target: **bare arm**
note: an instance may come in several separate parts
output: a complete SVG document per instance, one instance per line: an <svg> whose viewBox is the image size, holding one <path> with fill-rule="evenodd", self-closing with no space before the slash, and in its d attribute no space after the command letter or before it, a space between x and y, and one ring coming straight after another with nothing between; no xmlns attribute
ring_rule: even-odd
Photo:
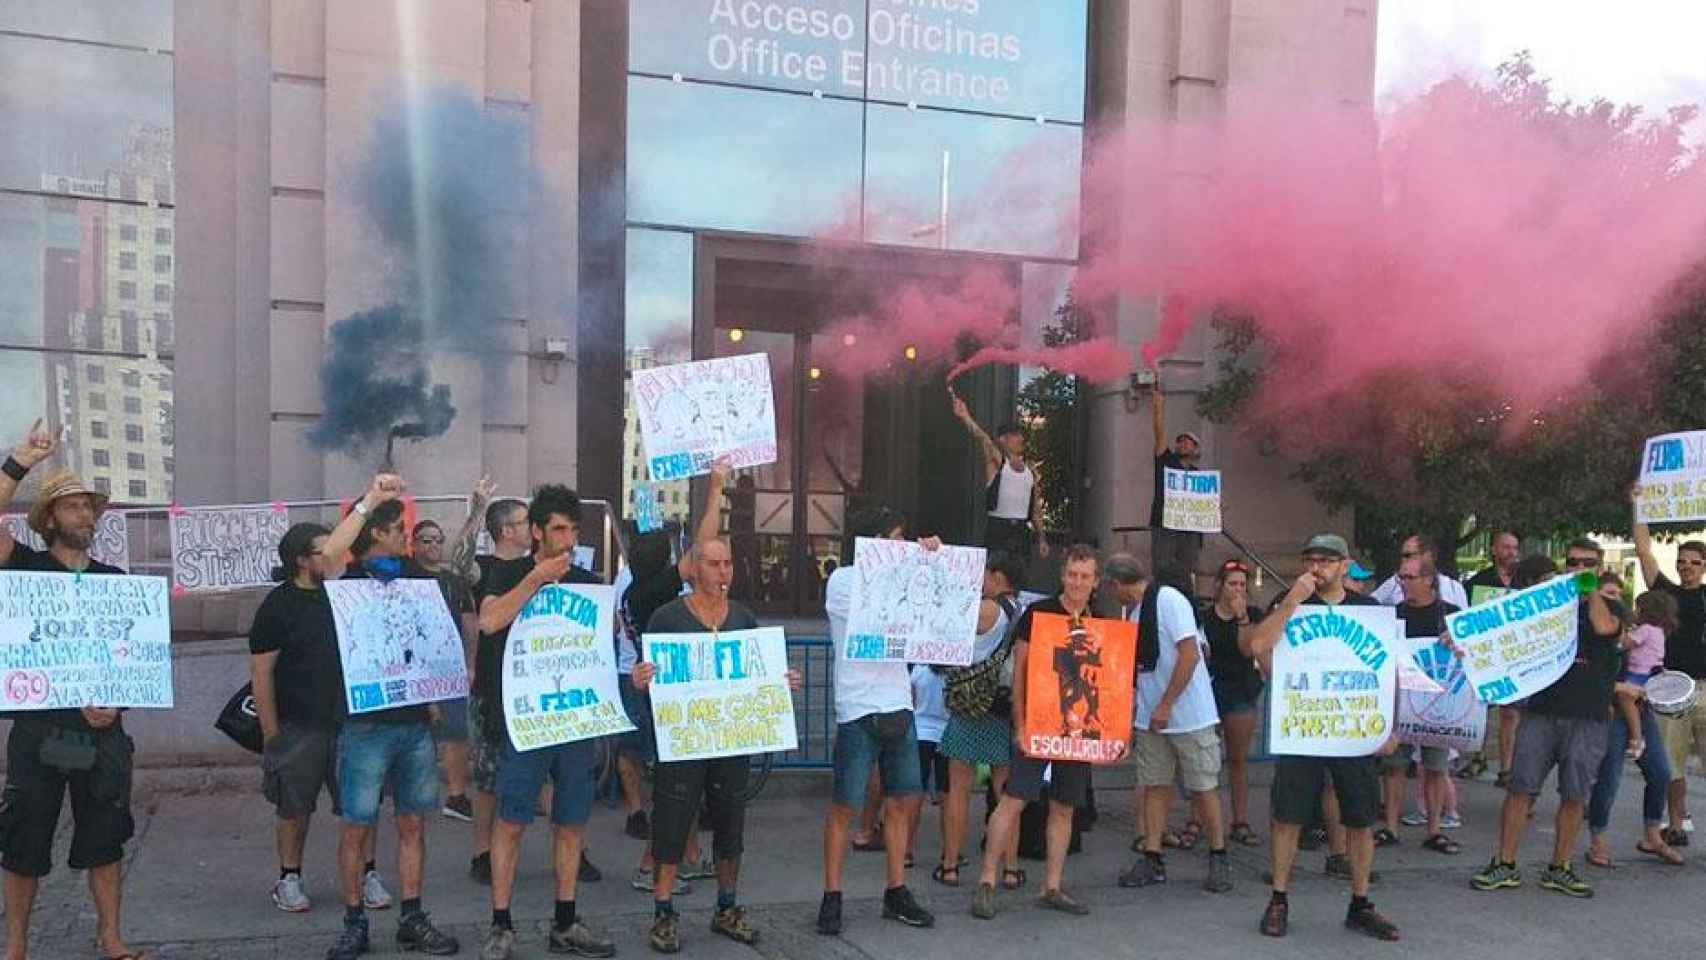
<svg viewBox="0 0 1706 960"><path fill-rule="evenodd" d="M1610 610L1603 596L1597 590L1590 593L1587 598L1590 623L1598 636L1614 635L1620 637L1622 629L1622 620Z"/></svg>
<svg viewBox="0 0 1706 960"><path fill-rule="evenodd" d="M265 653L252 654L250 658L250 670L252 690L258 720L262 730L263 743L272 740L279 730L275 684L275 667L279 654L277 650Z"/></svg>
<svg viewBox="0 0 1706 960"><path fill-rule="evenodd" d="M477 645L479 630L478 614L473 612L469 612L461 615L459 619L459 626L467 669L469 674L470 684L472 684L475 672L477 656Z"/></svg>
<svg viewBox="0 0 1706 960"><path fill-rule="evenodd" d="M1166 435L1165 420L1165 399L1158 376L1151 388L1152 410L1152 424L1154 443L1154 455L1160 456L1166 453L1169 448Z"/></svg>
<svg viewBox="0 0 1706 960"><path fill-rule="evenodd" d="M1252 649L1253 631L1253 624L1247 618L1247 609L1244 618L1239 619L1237 634L1237 648L1244 657L1255 657Z"/></svg>
<svg viewBox="0 0 1706 960"><path fill-rule="evenodd" d="M360 509L352 508L333 529L322 549L323 554L339 558L349 551L365 523L367 513L384 502L400 496L404 488L401 478L394 474L380 473L373 478L369 488L357 505Z"/></svg>
<svg viewBox="0 0 1706 960"><path fill-rule="evenodd" d="M1241 648L1247 631L1249 653L1255 657L1269 656L1283 634L1285 624L1303 602L1313 595L1317 587L1317 582L1313 575L1307 571L1299 575L1278 606L1259 622L1240 631Z"/></svg>
<svg viewBox="0 0 1706 960"><path fill-rule="evenodd" d="M557 581L567 573L572 561L572 550L554 557L539 560L517 585L502 595L486 596L481 602L478 617L478 629L484 634L494 634L510 626L533 595L545 586Z"/></svg>
<svg viewBox="0 0 1706 960"><path fill-rule="evenodd" d="M977 423L964 401L950 390L954 415L960 420L972 437L979 445L984 455L986 468L986 482L992 480L999 469L1003 457L999 448L991 437Z"/></svg>
<svg viewBox="0 0 1706 960"><path fill-rule="evenodd" d="M1171 708L1189 685L1193 673L1202 658L1196 635L1191 635L1177 643L1178 654L1166 688L1151 716L1151 731L1160 731L1168 725Z"/></svg>
<svg viewBox="0 0 1706 960"><path fill-rule="evenodd" d="M1632 536L1644 585L1651 589L1661 575L1655 555L1648 524L1636 521L1632 529Z"/></svg>
<svg viewBox="0 0 1706 960"><path fill-rule="evenodd" d="M713 465L708 478L706 499L694 533L693 543L713 540L717 538L721 528L720 502L732 470L727 458L720 458ZM691 555L685 551L678 561L678 573L685 582L691 574Z"/></svg>
<svg viewBox="0 0 1706 960"><path fill-rule="evenodd" d="M1023 753L1023 731L1026 712L1028 639L1016 641L1011 653L1015 665L1011 698L1011 721L1015 741Z"/></svg>
<svg viewBox="0 0 1706 960"><path fill-rule="evenodd" d="M38 418L26 435L11 451L10 457L26 470L32 469L53 454L57 445L55 438L44 426L42 420ZM0 511L9 506L14 498L20 481L0 472ZM8 527L0 524L0 568L9 563L15 542Z"/></svg>
<svg viewBox="0 0 1706 960"><path fill-rule="evenodd" d="M480 569L475 559L477 537L484 520L485 508L496 488L486 475L481 477L470 494L467 518L452 543L449 555L449 567L453 574L470 586L477 584L480 577Z"/></svg>

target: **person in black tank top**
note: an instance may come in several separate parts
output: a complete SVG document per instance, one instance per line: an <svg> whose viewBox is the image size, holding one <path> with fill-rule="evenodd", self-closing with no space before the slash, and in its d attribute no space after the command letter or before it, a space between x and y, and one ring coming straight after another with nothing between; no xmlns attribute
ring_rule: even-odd
<svg viewBox="0 0 1706 960"><path fill-rule="evenodd" d="M1216 707L1220 716L1231 804L1231 822L1227 838L1244 846L1258 846L1262 842L1248 821L1248 760L1258 716L1255 708L1264 688L1264 680L1248 651L1249 629L1261 619L1261 612L1247 603L1249 569L1236 559L1226 561L1217 573L1215 601L1202 613L1201 628L1210 648L1208 666Z"/></svg>
<svg viewBox="0 0 1706 960"><path fill-rule="evenodd" d="M993 439L977 423L963 400L949 388L953 412L980 447L984 463L986 517L985 548L1024 560L1030 557L1034 538L1038 551L1046 557L1048 549L1046 541L1039 537L1043 508L1039 479L1035 470L1025 461L1025 436L1015 424L1003 424L997 428ZM1018 482L1018 471L1029 474L1030 488L1022 516L1015 516L1012 510L1002 511L1003 485Z"/></svg>

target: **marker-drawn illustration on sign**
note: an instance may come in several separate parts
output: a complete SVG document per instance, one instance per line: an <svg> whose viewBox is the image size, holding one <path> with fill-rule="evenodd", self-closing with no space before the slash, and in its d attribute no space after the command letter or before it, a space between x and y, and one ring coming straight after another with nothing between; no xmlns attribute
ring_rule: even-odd
<svg viewBox="0 0 1706 960"><path fill-rule="evenodd" d="M1397 690L1397 657L1408 651L1398 648L1399 626L1394 610L1385 607L1311 605L1302 607L1287 620L1272 659L1273 683L1269 727L1270 751L1277 755L1336 757L1359 757L1373 754L1390 736Z"/></svg>
<svg viewBox="0 0 1706 960"><path fill-rule="evenodd" d="M777 457L775 417L768 355L761 353L634 370L632 388L651 480L657 481L708 474L714 461L725 456L736 469L774 462Z"/></svg>
<svg viewBox="0 0 1706 960"><path fill-rule="evenodd" d="M1188 471L1164 468L1163 527L1170 530L1209 533L1221 531L1221 471Z"/></svg>
<svg viewBox="0 0 1706 960"><path fill-rule="evenodd" d="M467 696L469 681L460 634L435 580L409 578L392 580L352 579L328 581L325 585L332 608L338 640L349 711L352 715Z"/></svg>
<svg viewBox="0 0 1706 960"><path fill-rule="evenodd" d="M90 547L90 556L97 561L128 570L130 566L128 521L126 513L116 510L106 510L98 517L94 538ZM26 514L16 513L0 516L0 522L6 526L15 540L39 551L45 551L47 546L44 540L28 527Z"/></svg>
<svg viewBox="0 0 1706 960"><path fill-rule="evenodd" d="M633 516L638 530L642 533L648 533L660 529L664 523L657 499L658 491L656 483L641 481L634 484L631 494Z"/></svg>
<svg viewBox="0 0 1706 960"><path fill-rule="evenodd" d="M1644 523L1685 522L1706 519L1706 430L1666 434L1649 438L1644 446L1635 498L1636 521Z"/></svg>
<svg viewBox="0 0 1706 960"><path fill-rule="evenodd" d="M1401 742L1425 746L1444 747L1467 753L1480 748L1485 735L1486 707L1477 697L1461 660L1441 642L1419 638L1410 640L1414 662L1439 688L1438 692L1420 692L1406 689L1399 695L1397 728Z"/></svg>
<svg viewBox="0 0 1706 960"><path fill-rule="evenodd" d="M502 693L507 730L517 752L634 730L621 702L613 645L614 589L606 585L554 584L545 586L527 602L511 626L502 659Z"/></svg>
<svg viewBox="0 0 1706 960"><path fill-rule="evenodd" d="M277 544L289 527L288 514L282 504L266 506L171 508L170 527L174 589L185 591L216 590L272 584L271 570L277 563Z"/></svg>
<svg viewBox="0 0 1706 960"><path fill-rule="evenodd" d="M1446 625L1455 645L1464 652L1464 668L1481 701L1501 705L1530 697L1554 683L1568 671L1576 656L1579 591L1573 578L1556 578L1447 616Z"/></svg>
<svg viewBox="0 0 1706 960"><path fill-rule="evenodd" d="M659 760L663 762L791 751L798 747L794 708L787 677L788 664L784 631L777 626L758 629L712 633L659 633L643 635L643 658L657 666L650 690Z"/></svg>
<svg viewBox="0 0 1706 960"><path fill-rule="evenodd" d="M859 537L855 540L855 578L849 614L844 657L849 660L888 661L967 666L972 660L986 552L983 548L944 546L932 552L913 542Z"/></svg>
<svg viewBox="0 0 1706 960"><path fill-rule="evenodd" d="M1137 624L1123 620L1084 618L1074 621L1062 614L1032 613L1026 665L1026 703L1022 741L1026 755L1034 758L1108 764L1119 762L1128 752L1132 722Z"/></svg>
<svg viewBox="0 0 1706 960"><path fill-rule="evenodd" d="M19 711L74 709L89 706L140 708L173 707L168 586L164 577L150 576L22 572L0 572L0 710Z"/></svg>

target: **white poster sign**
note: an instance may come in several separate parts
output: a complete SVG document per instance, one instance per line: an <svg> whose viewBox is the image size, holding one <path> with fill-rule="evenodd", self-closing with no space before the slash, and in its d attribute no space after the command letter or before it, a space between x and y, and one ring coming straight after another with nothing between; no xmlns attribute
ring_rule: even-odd
<svg viewBox="0 0 1706 960"><path fill-rule="evenodd" d="M86 706L166 708L173 707L168 590L165 578L153 576L109 575L0 571L0 709L11 711L74 709Z"/></svg>
<svg viewBox="0 0 1706 960"><path fill-rule="evenodd" d="M650 479L660 481L708 474L715 460L725 457L738 469L777 461L777 440L769 360L767 354L759 353L641 369L633 371L632 394L640 424Z"/></svg>
<svg viewBox="0 0 1706 960"><path fill-rule="evenodd" d="M171 507L170 516L174 592L209 591L272 584L272 568L278 564L278 544L289 527L289 515L282 502L271 505L191 508Z"/></svg>
<svg viewBox="0 0 1706 960"><path fill-rule="evenodd" d="M1442 643L1421 638L1409 639L1415 664L1436 687L1436 692L1419 691L1406 688L1399 698L1397 724L1400 740L1405 743L1453 749L1465 754L1480 749L1485 733L1486 707L1477 697L1461 661Z"/></svg>
<svg viewBox="0 0 1706 960"><path fill-rule="evenodd" d="M659 760L663 762L791 751L798 747L793 703L787 677L788 665L784 631L779 627L711 633L644 634L643 658L657 667L650 689Z"/></svg>
<svg viewBox="0 0 1706 960"><path fill-rule="evenodd" d="M1282 638L1273 651L1272 706L1269 719L1270 752L1279 755L1354 757L1371 755L1389 738L1397 689L1397 666L1393 649L1400 630L1394 611L1389 607L1308 605L1300 608L1284 625Z"/></svg>
<svg viewBox="0 0 1706 960"><path fill-rule="evenodd" d="M1667 522L1690 522L1706 519L1706 430L1666 434L1649 438L1644 446L1635 498L1636 521L1644 523Z"/></svg>
<svg viewBox="0 0 1706 960"><path fill-rule="evenodd" d="M1575 659L1577 640L1579 591L1573 578L1556 578L1523 590L1513 592L1446 617L1447 629L1456 646L1463 651L1465 670L1479 697L1487 703L1503 705L1532 696L1563 677Z"/></svg>
<svg viewBox="0 0 1706 960"><path fill-rule="evenodd" d="M614 589L607 585L554 584L543 587L525 604L510 628L502 660L502 694L507 731L518 752L624 732L634 729L621 702L613 645Z"/></svg>
<svg viewBox="0 0 1706 960"><path fill-rule="evenodd" d="M953 665L971 664L982 586L986 550L948 545L931 552L915 542L860 537L855 542L855 577L843 656L847 660L884 661Z"/></svg>
<svg viewBox="0 0 1706 960"><path fill-rule="evenodd" d="M1221 477L1219 471L1189 471L1164 468L1163 527L1169 530L1208 533L1215 533L1221 531Z"/></svg>
<svg viewBox="0 0 1706 960"><path fill-rule="evenodd" d="M95 560L126 570L130 568L128 523L126 514L116 510L106 510L99 516L93 541L90 548L90 556ZM6 526L15 540L42 552L47 548L44 540L28 527L26 514L17 513L0 516L0 522Z"/></svg>
<svg viewBox="0 0 1706 960"><path fill-rule="evenodd" d="M340 579L325 583L332 608L342 664L348 709L352 715L467 696L469 681L460 632L452 618L436 580L401 578L386 582L374 579Z"/></svg>

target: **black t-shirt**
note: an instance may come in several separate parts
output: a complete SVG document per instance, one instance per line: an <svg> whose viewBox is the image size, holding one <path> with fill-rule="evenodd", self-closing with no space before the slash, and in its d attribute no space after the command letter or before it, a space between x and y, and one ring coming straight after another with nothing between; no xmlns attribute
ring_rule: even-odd
<svg viewBox="0 0 1706 960"><path fill-rule="evenodd" d="M1706 679L1706 586L1687 590L1661 574L1650 587L1669 593L1675 598L1678 608L1678 627L1667 636L1664 663L1667 669L1680 671L1698 679Z"/></svg>
<svg viewBox="0 0 1706 960"><path fill-rule="evenodd" d="M1437 598L1434 602L1426 606L1416 607L1403 602L1395 608L1398 618L1406 624L1406 638L1427 638L1436 640L1444 631L1446 615L1458 612L1460 608L1449 602Z"/></svg>
<svg viewBox="0 0 1706 960"><path fill-rule="evenodd" d="M77 572L65 566L48 550L36 550L21 542L14 541L11 557L4 569L19 571L65 573ZM29 716L61 726L87 731L94 729L84 720L80 710L49 710L21 712L9 714L14 718ZM95 575L122 575L126 572L118 567L98 561L90 557L88 566L80 572ZM122 716L115 726L122 722Z"/></svg>
<svg viewBox="0 0 1706 960"><path fill-rule="evenodd" d="M1337 605L1352 606L1382 606L1379 602L1371 597L1346 588L1344 599ZM1329 603L1317 592L1299 605L1311 605L1334 606Z"/></svg>
<svg viewBox="0 0 1706 960"><path fill-rule="evenodd" d="M499 732L505 730L501 692L502 662L510 628L506 626L495 633L481 633L477 644L475 680L473 691L481 700L482 720L487 731ZM522 583L535 566L535 559L530 555L510 560L496 560L489 565L480 585L480 594L476 602L482 606L487 598L506 595ZM603 582L597 576L572 564L558 582L566 584L597 584Z"/></svg>
<svg viewBox="0 0 1706 960"><path fill-rule="evenodd" d="M1523 707L1523 711L1554 716L1606 720L1613 698L1613 687L1622 665L1622 652L1619 646L1621 627L1609 634L1596 634L1590 618L1588 603L1584 600L1578 607L1578 633L1576 657L1569 669L1558 681L1528 699ZM1621 624L1624 612L1621 604L1608 600L1607 605Z"/></svg>
<svg viewBox="0 0 1706 960"><path fill-rule="evenodd" d="M427 704L417 704L358 714L353 718L365 721L392 724L428 723L430 718ZM409 579L428 579L437 582L439 578L416 562L413 558L403 557L400 578ZM358 559L346 570L343 579L373 579Z"/></svg>
<svg viewBox="0 0 1706 960"><path fill-rule="evenodd" d="M1235 702L1249 702L1255 700L1263 689L1264 681L1253 660L1240 651L1238 645L1239 622L1222 618L1212 603L1200 618L1200 627L1209 644L1208 668L1216 701ZM1263 614L1255 608L1246 606L1247 617L1251 624L1258 622Z"/></svg>
<svg viewBox="0 0 1706 960"><path fill-rule="evenodd" d="M661 606L648 618L644 633L703 633L711 630L724 631L755 629L760 625L751 611L738 601L729 600L728 611L722 623L717 625L706 624L697 617L687 603L685 597L680 597Z"/></svg>
<svg viewBox="0 0 1706 960"><path fill-rule="evenodd" d="M1190 469L1174 450L1170 448L1163 453L1155 456L1154 475L1154 488L1150 524L1151 529L1162 529L1165 486L1165 469L1186 470Z"/></svg>
<svg viewBox="0 0 1706 960"><path fill-rule="evenodd" d="M289 581L274 587L257 610L249 634L250 654L278 653L274 668L274 686L279 723L318 729L333 729L340 725L347 711L339 645L331 608L324 589L306 590Z"/></svg>

